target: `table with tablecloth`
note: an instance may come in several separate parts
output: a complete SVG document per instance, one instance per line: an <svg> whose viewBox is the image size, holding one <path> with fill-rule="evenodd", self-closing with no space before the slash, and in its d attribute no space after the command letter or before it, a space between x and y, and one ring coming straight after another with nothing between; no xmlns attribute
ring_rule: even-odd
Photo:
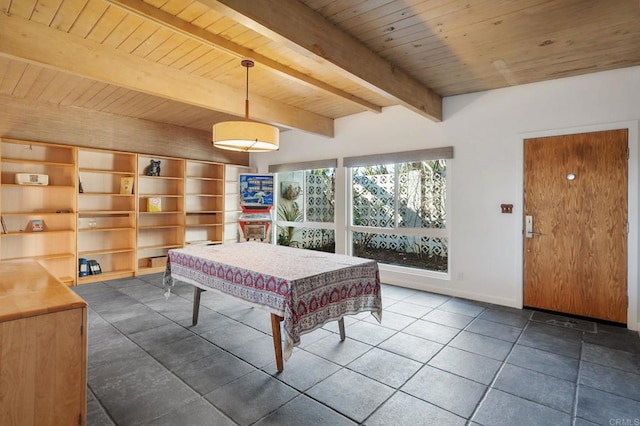
<svg viewBox="0 0 640 426"><path fill-rule="evenodd" d="M191 284L202 290L216 290L268 311L272 314L272 326L278 369L282 371L282 361L278 362L278 344L281 349L279 321L283 321L283 328L285 335L285 361L290 356L294 346L299 344L301 335L312 331L333 320L340 320L341 336L344 340L343 316L369 311L381 322L382 307L378 266L376 261L362 258L281 246L250 241L239 243L207 246L195 245L169 251L165 276L165 293L168 298L174 280Z"/></svg>

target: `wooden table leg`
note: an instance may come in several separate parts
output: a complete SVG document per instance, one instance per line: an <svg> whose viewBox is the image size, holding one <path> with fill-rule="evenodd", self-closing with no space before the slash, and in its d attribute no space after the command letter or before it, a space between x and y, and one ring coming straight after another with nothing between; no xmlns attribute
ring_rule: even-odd
<svg viewBox="0 0 640 426"><path fill-rule="evenodd" d="M346 337L345 333L344 318L340 318L338 321L339 330L340 336L340 340L343 341L344 341Z"/></svg>
<svg viewBox="0 0 640 426"><path fill-rule="evenodd" d="M277 369L278 373L283 371L283 361L282 344L280 328L280 324L283 320L283 317L281 317L272 313L271 316L271 321L273 338Z"/></svg>
<svg viewBox="0 0 640 426"><path fill-rule="evenodd" d="M201 294L202 292L207 291L195 286L194 287L194 298L193 305L192 326L193 326L197 325L199 313L200 300Z"/></svg>

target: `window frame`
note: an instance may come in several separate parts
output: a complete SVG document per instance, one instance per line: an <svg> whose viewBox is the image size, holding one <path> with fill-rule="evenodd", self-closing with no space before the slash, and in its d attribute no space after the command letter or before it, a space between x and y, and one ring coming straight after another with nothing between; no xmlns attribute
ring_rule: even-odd
<svg viewBox="0 0 640 426"><path fill-rule="evenodd" d="M334 232L334 244L337 244L335 235L337 230L335 206L336 202L335 198L336 194L337 176L338 169L337 164L337 160L322 160L318 162L308 162L293 164L269 166L269 171L274 174L275 185L278 189L274 202L274 211L272 231L272 240L277 245L279 227L291 227L301 229L311 229L328 230ZM329 222L307 221L307 215L306 194L307 188L306 173L311 170L319 170L321 169L333 169L334 182L333 195L334 209L333 220ZM278 211L281 198L280 187L281 181L279 175L285 173L295 173L300 172L304 174L302 181L302 190L300 196L304 199L301 208L303 216L303 220L299 222L295 221L283 221L278 219ZM333 251L338 252L338 248L336 245Z"/></svg>
<svg viewBox="0 0 640 426"><path fill-rule="evenodd" d="M346 219L345 223L346 243L346 253L353 256L353 236L354 232L388 235L404 235L414 237L430 237L447 239L447 272L437 271L410 266L393 264L379 264L384 268L392 271L405 272L410 271L421 276L445 279L449 279L451 271L451 248L450 244L451 214L450 202L451 198L451 177L453 153L451 149L450 155L446 154L439 158L429 155L429 158L417 158L407 161L407 153L391 154L387 156L376 155L366 157L366 161L359 162L355 156L351 161L345 161L346 175L345 183L347 187L346 196ZM399 188L398 165L406 162L425 161L431 160L446 160L446 199L445 203L446 213L446 219L444 228L429 228L399 227L399 197L397 196ZM354 225L353 185L355 167L372 166L393 165L394 173L394 214L393 227L377 227L358 225ZM444 151L437 150L441 155ZM373 162L383 160L379 163L373 163ZM388 162L390 157L392 162Z"/></svg>

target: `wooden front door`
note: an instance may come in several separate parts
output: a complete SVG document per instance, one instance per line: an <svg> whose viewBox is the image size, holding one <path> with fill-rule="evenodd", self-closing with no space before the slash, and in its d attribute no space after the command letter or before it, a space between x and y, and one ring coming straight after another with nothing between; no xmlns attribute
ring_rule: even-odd
<svg viewBox="0 0 640 426"><path fill-rule="evenodd" d="M626 129L591 133L528 139L524 143L525 170L524 175L524 213L525 217L524 250L524 306L532 307L622 323L627 323L627 190L628 137ZM527 233L527 217L530 222Z"/></svg>

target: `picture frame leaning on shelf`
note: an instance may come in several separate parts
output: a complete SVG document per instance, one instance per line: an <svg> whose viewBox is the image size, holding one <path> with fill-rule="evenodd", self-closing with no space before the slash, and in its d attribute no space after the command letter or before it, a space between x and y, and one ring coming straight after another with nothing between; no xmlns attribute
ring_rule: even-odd
<svg viewBox="0 0 640 426"><path fill-rule="evenodd" d="M120 194L124 194L128 195L133 194L134 178L132 177L122 177L120 180Z"/></svg>

